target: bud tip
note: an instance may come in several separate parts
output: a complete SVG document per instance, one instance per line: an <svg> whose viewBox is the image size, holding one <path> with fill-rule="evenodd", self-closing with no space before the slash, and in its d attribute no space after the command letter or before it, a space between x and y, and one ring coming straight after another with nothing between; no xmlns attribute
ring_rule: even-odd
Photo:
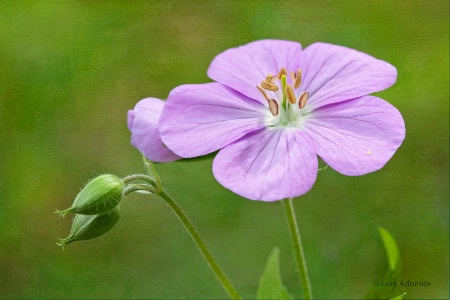
<svg viewBox="0 0 450 300"><path fill-rule="evenodd" d="M58 214L59 214L60 217L65 217L66 215L67 214L71 212L70 207L69 209L63 210L64 211L57 210L53 213Z"/></svg>

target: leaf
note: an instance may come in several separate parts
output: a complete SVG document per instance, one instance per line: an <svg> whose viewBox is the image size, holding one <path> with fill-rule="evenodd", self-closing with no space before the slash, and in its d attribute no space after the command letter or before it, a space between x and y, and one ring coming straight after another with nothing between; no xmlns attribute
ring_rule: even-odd
<svg viewBox="0 0 450 300"><path fill-rule="evenodd" d="M399 261L399 252L397 244L395 240L389 232L385 229L379 226L378 225L378 229L381 237L383 241L384 245L388 258L389 266L392 271L394 271L397 269Z"/></svg>
<svg viewBox="0 0 450 300"><path fill-rule="evenodd" d="M395 297L389 299L392 300L402 300L404 296L405 294L406 296L406 293L402 293L404 294L401 294Z"/></svg>
<svg viewBox="0 0 450 300"><path fill-rule="evenodd" d="M257 299L284 299L282 300L292 299L291 295L290 295L285 287L282 283L280 272L279 261L279 252L278 248L274 248L266 264L265 268L264 273L260 279L259 284L257 295Z"/></svg>
<svg viewBox="0 0 450 300"><path fill-rule="evenodd" d="M397 282L400 277L401 271L401 263L400 259L399 250L395 241L391 234L387 230L382 227L378 226L378 230L384 245L385 250L387 254L389 268L383 278L376 279L374 282L382 282L381 286L373 284L366 294L365 299L389 299L390 295L399 293L399 287L395 284L391 284ZM402 299L400 298L393 298L396 299Z"/></svg>

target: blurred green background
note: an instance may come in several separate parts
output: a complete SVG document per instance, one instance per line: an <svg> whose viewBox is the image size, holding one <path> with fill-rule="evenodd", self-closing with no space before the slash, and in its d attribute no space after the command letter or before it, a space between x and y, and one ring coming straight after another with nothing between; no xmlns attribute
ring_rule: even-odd
<svg viewBox="0 0 450 300"><path fill-rule="evenodd" d="M140 154L129 143L126 114L140 99L150 96L166 98L171 89L181 84L210 82L205 73L214 56L229 48L259 39L272 38L299 41L304 46L320 41L351 47L387 61L397 67L399 75L396 85L378 94L402 111L407 127L406 139L391 161L380 171L360 177L347 177L329 169L320 173L315 186L307 195L294 200L314 295L317 299L362 298L374 280L381 280L389 265L376 226L384 226L397 240L403 265L402 280L429 281L432 286L401 289L408 299L448 298L449 262L448 164L449 38L449 1L329 1L1 1L0 9L0 298L227 298L227 294L217 281L183 227L163 201L152 196L130 195L122 205L123 219L113 231L100 239L72 244L63 252L56 244L57 238L68 236L71 217L60 218L52 211L68 207L79 190L93 176L106 172L123 176L142 171ZM166 188L186 211L219 263L245 298L255 298L258 281L272 248L280 247L282 278L289 291L298 298L301 294L282 203L264 203L245 200L225 189L216 182L211 171L212 158L199 161L186 161L156 165Z"/></svg>

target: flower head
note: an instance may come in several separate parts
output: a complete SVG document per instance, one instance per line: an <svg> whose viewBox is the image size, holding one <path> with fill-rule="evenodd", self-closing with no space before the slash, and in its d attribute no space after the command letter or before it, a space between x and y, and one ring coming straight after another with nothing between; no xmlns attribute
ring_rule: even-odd
<svg viewBox="0 0 450 300"><path fill-rule="evenodd" d="M393 66L366 54L344 47L321 43L312 44L303 51L299 43L279 40L261 40L223 52L214 59L208 70L208 76L217 82L213 83L178 86L170 93L160 118L159 129L163 143L180 157L196 157L220 150L213 163L213 175L225 187L242 196L255 200L273 201L301 195L310 190L316 180L318 169L317 154L331 167L345 175L361 175L378 170L385 165L401 144L405 135L404 121L396 108L379 98L366 95L388 88L396 81L397 72Z"/></svg>

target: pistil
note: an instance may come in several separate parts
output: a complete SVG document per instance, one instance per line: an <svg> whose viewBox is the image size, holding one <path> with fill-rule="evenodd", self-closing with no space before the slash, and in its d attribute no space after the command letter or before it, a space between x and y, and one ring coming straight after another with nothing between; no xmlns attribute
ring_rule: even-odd
<svg viewBox="0 0 450 300"><path fill-rule="evenodd" d="M286 76L284 73L281 77L281 81L283 94L282 106L285 110L287 109L286 98ZM284 71L285 71L284 67L282 70L284 69Z"/></svg>

